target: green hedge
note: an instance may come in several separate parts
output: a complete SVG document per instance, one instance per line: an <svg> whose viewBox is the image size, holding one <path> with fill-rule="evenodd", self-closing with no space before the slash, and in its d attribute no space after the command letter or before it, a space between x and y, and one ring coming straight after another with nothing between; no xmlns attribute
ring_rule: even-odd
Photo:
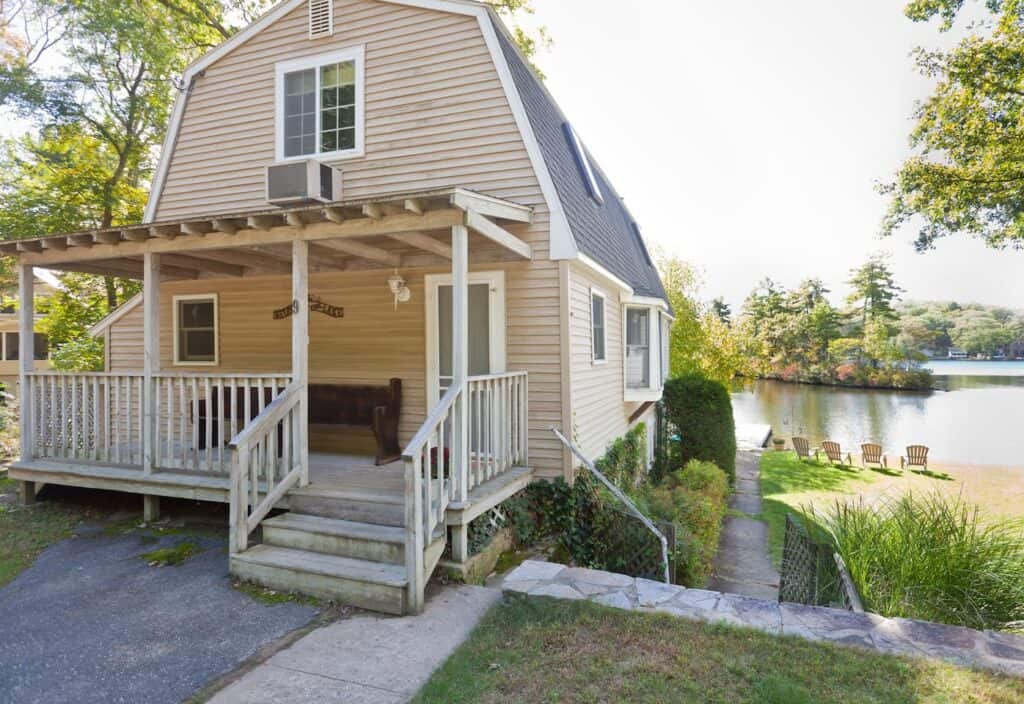
<svg viewBox="0 0 1024 704"><path fill-rule="evenodd" d="M726 510L729 491L728 479L724 471L712 463L691 460L685 467L667 475L661 483L645 485L635 498L642 511L654 520L676 524L677 543L674 555L676 568L674 582L691 587L703 587L711 575L712 563L717 550L722 523Z"/></svg>
<svg viewBox="0 0 1024 704"><path fill-rule="evenodd" d="M734 483L736 446L735 427L730 394L724 385L697 374L686 374L667 380L664 389L663 402L666 415L678 435L670 433L669 466L684 466L692 460L712 462L727 473L730 483Z"/></svg>

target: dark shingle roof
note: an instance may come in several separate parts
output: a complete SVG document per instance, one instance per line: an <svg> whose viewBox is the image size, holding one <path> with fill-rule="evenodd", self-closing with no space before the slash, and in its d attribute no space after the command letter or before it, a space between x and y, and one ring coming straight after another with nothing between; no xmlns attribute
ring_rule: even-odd
<svg viewBox="0 0 1024 704"><path fill-rule="evenodd" d="M492 15L497 35L567 219L578 249L630 285L638 295L667 299L663 286L634 220L622 200L591 155L587 153L605 203L600 204L591 196L564 127L567 121L564 115L509 39L497 18Z"/></svg>

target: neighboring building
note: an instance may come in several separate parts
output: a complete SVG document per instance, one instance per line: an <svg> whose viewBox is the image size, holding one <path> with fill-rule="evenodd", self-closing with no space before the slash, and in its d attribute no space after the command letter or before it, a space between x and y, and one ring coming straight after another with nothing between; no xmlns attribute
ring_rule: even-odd
<svg viewBox="0 0 1024 704"><path fill-rule="evenodd" d="M969 359L969 354L961 348L950 347L947 352L947 357L950 359Z"/></svg>
<svg viewBox="0 0 1024 704"><path fill-rule="evenodd" d="M558 427L592 459L636 423L650 421L665 378L671 309L636 222L490 8L466 0L287 0L187 69L147 208L145 224L1 244L29 274L33 266L142 278L145 290L92 329L106 340L107 367L102 375L23 374L33 393L25 418L23 456L11 469L12 478L107 488L144 493L151 513L157 496L180 496L231 503L231 572L280 588L293 588L395 613L421 609L424 584L448 545L452 567L466 564L468 523L538 477L574 477L573 457L549 429ZM309 184L323 197L278 207L267 201ZM262 525L263 545L249 545L249 534ZM291 508L290 514L266 519L274 506Z"/></svg>
<svg viewBox="0 0 1024 704"><path fill-rule="evenodd" d="M17 313L17 292L9 292L0 295L0 387L7 393L16 394L19 378L19 362L20 350L19 321ZM45 370L49 368L49 345L45 333L33 332L33 357L35 370ZM49 297L61 286L56 276L47 270L39 269L35 271L35 288L37 297Z"/></svg>

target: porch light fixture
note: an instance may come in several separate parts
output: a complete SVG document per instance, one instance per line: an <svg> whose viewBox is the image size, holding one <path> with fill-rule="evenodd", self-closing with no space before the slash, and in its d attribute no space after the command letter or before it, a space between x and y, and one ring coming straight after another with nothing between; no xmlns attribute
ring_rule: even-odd
<svg viewBox="0 0 1024 704"><path fill-rule="evenodd" d="M389 289L394 297L395 311L400 303L408 303L411 299L411 291L406 285L404 278L400 275L396 269L394 274L388 279Z"/></svg>

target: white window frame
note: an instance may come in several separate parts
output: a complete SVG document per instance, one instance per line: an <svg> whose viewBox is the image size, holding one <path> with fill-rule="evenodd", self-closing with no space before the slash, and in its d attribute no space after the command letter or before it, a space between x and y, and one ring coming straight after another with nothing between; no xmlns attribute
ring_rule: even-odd
<svg viewBox="0 0 1024 704"><path fill-rule="evenodd" d="M365 100L365 47L360 45L329 53L276 63L275 68L275 157L278 162L287 162L311 159L333 161L361 157L365 155L364 134ZM355 145L353 149L319 152L321 143L320 66L353 60L355 64ZM315 94L316 100L315 123L316 146L317 150L313 153L286 157L284 153L284 131L285 127L284 114L284 85L286 73L316 68L315 75L316 85Z"/></svg>
<svg viewBox="0 0 1024 704"><path fill-rule="evenodd" d="M590 287L590 327L591 349L591 363L594 365L606 364L608 357L608 336L607 332L608 328L608 314L607 295L601 290L595 287ZM602 313L603 317L602 324L602 333L603 337L602 344L603 357L598 359L595 355L594 346L594 322L593 305L595 297L602 299Z"/></svg>
<svg viewBox="0 0 1024 704"><path fill-rule="evenodd" d="M484 271L467 273L467 284L489 284L490 290L489 303L490 365L492 373L497 374L506 372L506 307L505 276L503 271ZM437 312L439 285L452 285L452 274L425 275L426 362L427 378L426 412L430 412L440 399L438 346L439 324Z"/></svg>
<svg viewBox="0 0 1024 704"><path fill-rule="evenodd" d="M172 297L173 319L173 353L172 362L173 366L180 366L209 367L218 366L220 362L219 354L220 350L219 341L220 328L219 323L219 299L217 293L205 293L199 294L176 295ZM180 359L179 326L179 303L184 301L207 301L213 303L214 351L214 359L210 361L184 361Z"/></svg>
<svg viewBox="0 0 1024 704"><path fill-rule="evenodd" d="M657 307L645 305L625 304L622 310L622 365L624 400L628 402L637 402L656 401L662 397L662 384L660 366L660 333L658 329L661 320L660 311ZM627 360L628 334L628 320L629 310L647 310L648 334L648 387L629 387Z"/></svg>

